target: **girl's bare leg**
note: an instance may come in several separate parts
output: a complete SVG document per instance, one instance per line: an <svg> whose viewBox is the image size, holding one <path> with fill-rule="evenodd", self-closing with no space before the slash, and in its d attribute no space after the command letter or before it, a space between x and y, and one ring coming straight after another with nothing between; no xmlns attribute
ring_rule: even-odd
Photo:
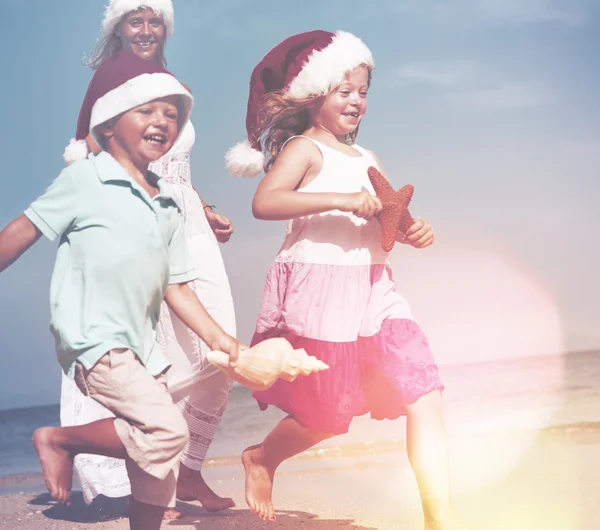
<svg viewBox="0 0 600 530"><path fill-rule="evenodd" d="M407 448L409 461L415 474L419 489L424 512L426 530L453 530L461 528L455 516L451 503L448 456L446 440L446 434L443 422L441 393L437 390L423 396L413 404L407 406Z"/></svg>
<svg viewBox="0 0 600 530"><path fill-rule="evenodd" d="M251 511L264 520L275 521L275 513L272 502L272 492L274 476L277 467L285 460L308 449L318 443L334 435L330 433L314 430L301 426L293 417L289 416L281 421L267 436L261 444L249 447L243 452L242 459L246 475L246 501Z"/></svg>

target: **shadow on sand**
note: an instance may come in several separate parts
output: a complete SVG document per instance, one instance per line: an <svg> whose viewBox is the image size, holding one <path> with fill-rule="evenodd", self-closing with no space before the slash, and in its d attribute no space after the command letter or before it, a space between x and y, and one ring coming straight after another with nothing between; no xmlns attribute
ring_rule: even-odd
<svg viewBox="0 0 600 530"><path fill-rule="evenodd" d="M50 519L79 523L94 524L126 518L127 503L125 498L113 499L100 496L89 506L85 504L81 492L74 490L69 507L56 503L47 493L38 495L30 500L28 504L47 508L42 510L43 515ZM247 530L264 529L266 524L246 509L226 510L217 514L208 512L200 507L189 503L177 502L177 509L183 514L181 519L162 523L164 528L176 528L180 526L194 526L199 529L206 530L233 529L237 528ZM325 530L343 528L355 530L378 530L371 527L359 526L352 520L344 520L320 519L316 514L300 511L277 511L277 528L299 528L309 530Z"/></svg>

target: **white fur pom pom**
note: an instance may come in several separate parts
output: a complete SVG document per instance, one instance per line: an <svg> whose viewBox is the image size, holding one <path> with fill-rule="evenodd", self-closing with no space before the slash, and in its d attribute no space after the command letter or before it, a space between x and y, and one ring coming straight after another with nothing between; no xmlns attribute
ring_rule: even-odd
<svg viewBox="0 0 600 530"><path fill-rule="evenodd" d="M237 144L228 150L225 156L225 165L230 174L237 177L255 177L263 171L265 160L263 153L253 148L248 141L244 141Z"/></svg>
<svg viewBox="0 0 600 530"><path fill-rule="evenodd" d="M79 160L82 160L87 158L89 151L87 143L85 140L76 140L73 138L66 147L63 154L63 158L66 164L69 165Z"/></svg>

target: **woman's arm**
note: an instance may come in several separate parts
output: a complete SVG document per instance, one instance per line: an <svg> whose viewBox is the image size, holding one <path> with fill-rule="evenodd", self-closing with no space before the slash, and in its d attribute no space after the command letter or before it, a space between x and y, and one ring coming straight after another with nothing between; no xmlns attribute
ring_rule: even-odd
<svg viewBox="0 0 600 530"><path fill-rule="evenodd" d="M220 243L224 243L228 242L234 230L231 222L227 217L222 214L218 213L213 210L213 207L205 202L194 187L194 190L200 199L205 215L210 226L217 239Z"/></svg>
<svg viewBox="0 0 600 530"><path fill-rule="evenodd" d="M24 215L20 215L3 229L0 233L0 273L13 263L36 242L37 242L43 233Z"/></svg>
<svg viewBox="0 0 600 530"><path fill-rule="evenodd" d="M208 345L211 350L218 350L228 354L232 365L236 363L239 353L239 349L247 347L228 334L216 323L187 284L170 284L167 289L165 296L166 303L186 326L190 329Z"/></svg>

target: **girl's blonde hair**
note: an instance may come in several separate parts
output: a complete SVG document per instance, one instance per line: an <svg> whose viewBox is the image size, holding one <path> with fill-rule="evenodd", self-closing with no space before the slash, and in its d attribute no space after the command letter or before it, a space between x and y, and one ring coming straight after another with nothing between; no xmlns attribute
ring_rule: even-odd
<svg viewBox="0 0 600 530"><path fill-rule="evenodd" d="M327 95L310 96L302 99L297 99L285 94L284 90L270 92L264 96L258 119L259 126L255 133L256 143L260 142L262 149L266 156L264 171L267 172L272 166L286 141L293 136L300 135L310 127L311 123L309 110L322 98ZM349 145L355 143L358 134L359 126L347 136L346 140ZM366 65L359 65L368 67L368 86L371 82L372 68ZM329 94L338 88L337 86L330 89Z"/></svg>
<svg viewBox="0 0 600 530"><path fill-rule="evenodd" d="M114 28L111 34L101 39L97 44L89 57L84 60L84 65L95 70L101 65L104 60L110 58L122 49L122 42L117 33L123 22L130 14L146 8L142 6L125 14ZM163 38L157 49L156 63L166 69L167 63L164 53L166 38Z"/></svg>

